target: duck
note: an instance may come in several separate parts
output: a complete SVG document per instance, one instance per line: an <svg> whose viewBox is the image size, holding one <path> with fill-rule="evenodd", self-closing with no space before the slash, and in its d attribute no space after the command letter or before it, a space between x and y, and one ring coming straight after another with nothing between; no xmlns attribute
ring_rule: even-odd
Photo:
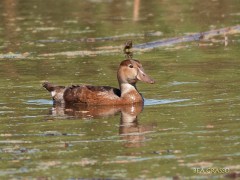
<svg viewBox="0 0 240 180"><path fill-rule="evenodd" d="M144 102L143 96L140 94L136 86L136 82L140 81L151 84L156 83L150 76L146 74L140 61L135 59L124 59L120 64L117 73L117 77L119 85L119 88L116 88L108 86L79 85L64 86L60 86L52 84L46 81L41 85L48 91L49 91L52 97L54 104L66 104L71 105L75 104L96 105L126 105L139 103L143 104Z"/></svg>

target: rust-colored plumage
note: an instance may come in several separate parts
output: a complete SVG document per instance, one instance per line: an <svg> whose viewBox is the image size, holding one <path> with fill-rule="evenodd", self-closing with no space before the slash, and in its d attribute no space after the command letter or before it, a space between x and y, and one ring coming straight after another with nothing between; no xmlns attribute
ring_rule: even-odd
<svg viewBox="0 0 240 180"><path fill-rule="evenodd" d="M117 75L120 89L115 88L107 86L101 86L79 85L75 86L73 85L68 87L51 85L53 84L47 82L43 83L43 87L45 87L51 93L53 100L57 103L76 104L76 103L92 105L119 105L139 103L143 103L143 99L141 95L136 88L136 84L138 80L149 83L155 83L144 71L141 64L138 60L127 59L121 62L118 71Z"/></svg>

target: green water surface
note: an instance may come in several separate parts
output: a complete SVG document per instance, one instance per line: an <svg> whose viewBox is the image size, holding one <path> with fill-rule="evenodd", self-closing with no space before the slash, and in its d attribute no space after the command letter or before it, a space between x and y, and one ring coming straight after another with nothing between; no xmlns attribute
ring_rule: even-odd
<svg viewBox="0 0 240 180"><path fill-rule="evenodd" d="M105 112L118 111L114 113L101 114L96 106L93 110L99 112L91 114L89 109L79 109L75 111L68 109L54 108L49 93L40 86L44 80L61 85L82 84L105 85L117 87L116 73L119 63L125 58L120 48L129 38L136 44L173 37L225 27L238 25L240 21L240 2L236 0L220 0L208 1L188 0L176 1L152 0L148 1L106 0L57 0L39 1L1 0L0 5L0 168L0 179L76 179L80 178L137 179L170 179L174 178L191 179L223 179L230 174L240 171L239 133L240 111L240 34L228 35L228 45L224 45L224 37L215 37L209 41L184 43L155 49L145 52L135 51L133 57L141 61L145 70L157 82L153 85L140 82L136 85L145 98L145 105L142 111L125 117L124 112L130 111L131 107L119 110L108 108ZM112 53L111 49L119 46L120 51ZM209 169L220 170L209 173ZM99 54L90 53L100 50ZM89 52L84 54L78 52Z"/></svg>

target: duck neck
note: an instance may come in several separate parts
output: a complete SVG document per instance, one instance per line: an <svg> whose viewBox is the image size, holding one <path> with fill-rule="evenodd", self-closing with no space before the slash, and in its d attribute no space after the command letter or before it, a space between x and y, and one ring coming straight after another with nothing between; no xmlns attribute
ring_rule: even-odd
<svg viewBox="0 0 240 180"><path fill-rule="evenodd" d="M138 91L136 87L136 83L132 84L126 83L122 83L118 86L120 86L121 94L121 98L124 99L126 100L124 101L129 101L129 103L134 103L141 102L143 101L142 97Z"/></svg>
<svg viewBox="0 0 240 180"><path fill-rule="evenodd" d="M122 96L129 93L129 92L134 91L138 92L136 88L136 84L122 83L119 84L119 85L121 92L121 96Z"/></svg>

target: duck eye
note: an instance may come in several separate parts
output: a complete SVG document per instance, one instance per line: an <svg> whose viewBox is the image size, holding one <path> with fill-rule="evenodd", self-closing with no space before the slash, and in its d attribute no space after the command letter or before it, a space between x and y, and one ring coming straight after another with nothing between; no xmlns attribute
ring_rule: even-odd
<svg viewBox="0 0 240 180"><path fill-rule="evenodd" d="M131 64L130 63L129 68L133 68L133 65Z"/></svg>

